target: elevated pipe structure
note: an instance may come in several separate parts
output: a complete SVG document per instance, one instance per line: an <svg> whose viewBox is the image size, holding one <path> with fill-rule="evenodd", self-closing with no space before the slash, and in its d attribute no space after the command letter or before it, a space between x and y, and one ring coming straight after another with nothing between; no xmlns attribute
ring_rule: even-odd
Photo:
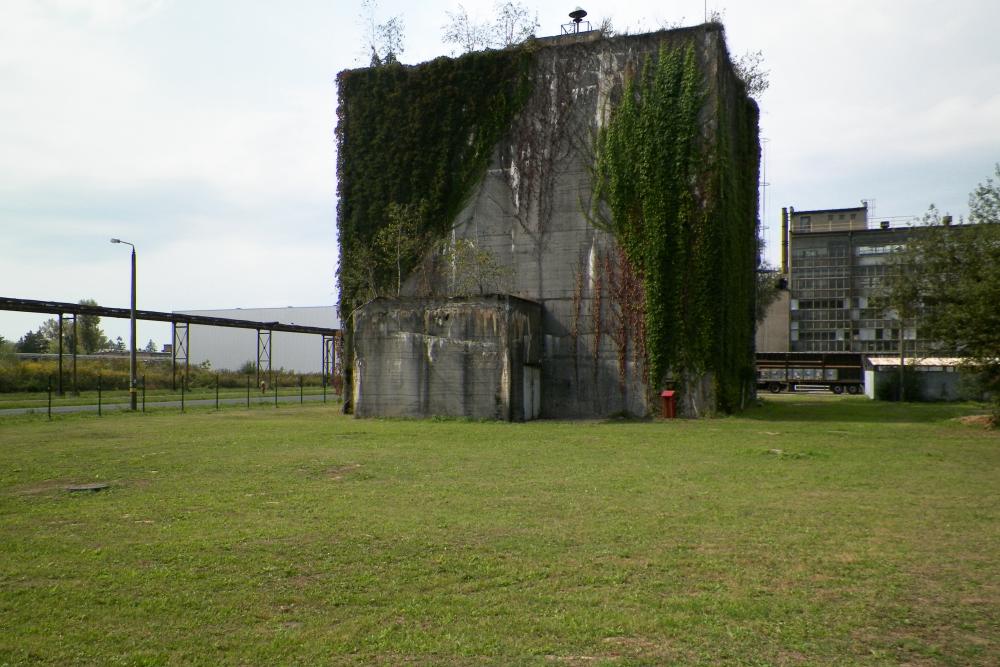
<svg viewBox="0 0 1000 667"><path fill-rule="evenodd" d="M341 334L341 329L282 323L277 321L265 322L176 313L98 306L74 303L0 297L0 310L42 313L56 315L71 314L75 317L82 315L92 315L122 319L168 322L176 326L181 325L186 333L188 325L200 325L246 329L269 332L284 332L312 334L335 339ZM187 336L185 335L185 356L187 347Z"/></svg>

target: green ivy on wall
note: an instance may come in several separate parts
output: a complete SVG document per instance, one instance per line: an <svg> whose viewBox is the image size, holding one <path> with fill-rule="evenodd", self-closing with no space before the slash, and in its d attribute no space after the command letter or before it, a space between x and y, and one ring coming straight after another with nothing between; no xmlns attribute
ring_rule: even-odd
<svg viewBox="0 0 1000 667"><path fill-rule="evenodd" d="M389 205L420 213L415 223L417 235L429 245L446 237L455 218L486 169L490 155L529 95L530 51L522 48L471 53L455 59L443 57L416 67L395 65L344 71L338 75L338 227L341 252L339 278L342 318L346 319L355 307L370 297L373 290L380 294L394 292L399 270L395 258L386 258L373 251L375 236L388 222ZM401 261L406 275L428 248L415 246Z"/></svg>
<svg viewBox="0 0 1000 667"><path fill-rule="evenodd" d="M753 377L753 289L757 252L756 210L758 149L756 105L733 87L734 77L720 76L708 87L693 40L678 44L663 44L657 54L647 56L640 74L627 81L621 99L598 138L595 188L598 199L610 210L611 229L644 287L648 390L654 395L669 378L682 383L712 370L719 409L727 411L740 408Z"/></svg>

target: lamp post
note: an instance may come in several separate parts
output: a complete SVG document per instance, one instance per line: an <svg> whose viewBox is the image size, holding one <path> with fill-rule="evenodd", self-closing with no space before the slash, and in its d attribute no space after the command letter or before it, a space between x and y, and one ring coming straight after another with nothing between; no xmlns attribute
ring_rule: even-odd
<svg viewBox="0 0 1000 667"><path fill-rule="evenodd" d="M136 348L136 250L133 244L117 238L112 238L110 243L130 245L131 249L131 295L130 318L130 355L129 359L130 377L129 393L130 397L130 410L137 411L137 379Z"/></svg>

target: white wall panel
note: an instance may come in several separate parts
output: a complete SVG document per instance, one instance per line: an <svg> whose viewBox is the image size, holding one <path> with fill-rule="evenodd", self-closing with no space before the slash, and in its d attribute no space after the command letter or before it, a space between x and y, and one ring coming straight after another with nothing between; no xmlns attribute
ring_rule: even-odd
<svg viewBox="0 0 1000 667"><path fill-rule="evenodd" d="M189 361L192 366L208 361L213 369L237 370L248 361L257 363L257 330L191 325L189 331ZM174 311L179 313L202 316L331 328L339 328L335 305L320 307L258 308L214 310ZM322 368L322 336L315 334L303 334L287 332L273 332L271 344L271 364L274 369L282 368L298 372L320 372Z"/></svg>

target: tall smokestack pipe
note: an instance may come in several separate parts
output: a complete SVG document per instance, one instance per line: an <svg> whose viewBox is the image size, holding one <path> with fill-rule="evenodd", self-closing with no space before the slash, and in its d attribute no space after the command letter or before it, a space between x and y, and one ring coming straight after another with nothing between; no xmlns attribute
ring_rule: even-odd
<svg viewBox="0 0 1000 667"><path fill-rule="evenodd" d="M789 271L788 262L788 247L789 225L789 215L788 208L782 207L781 250L781 273L787 276Z"/></svg>

